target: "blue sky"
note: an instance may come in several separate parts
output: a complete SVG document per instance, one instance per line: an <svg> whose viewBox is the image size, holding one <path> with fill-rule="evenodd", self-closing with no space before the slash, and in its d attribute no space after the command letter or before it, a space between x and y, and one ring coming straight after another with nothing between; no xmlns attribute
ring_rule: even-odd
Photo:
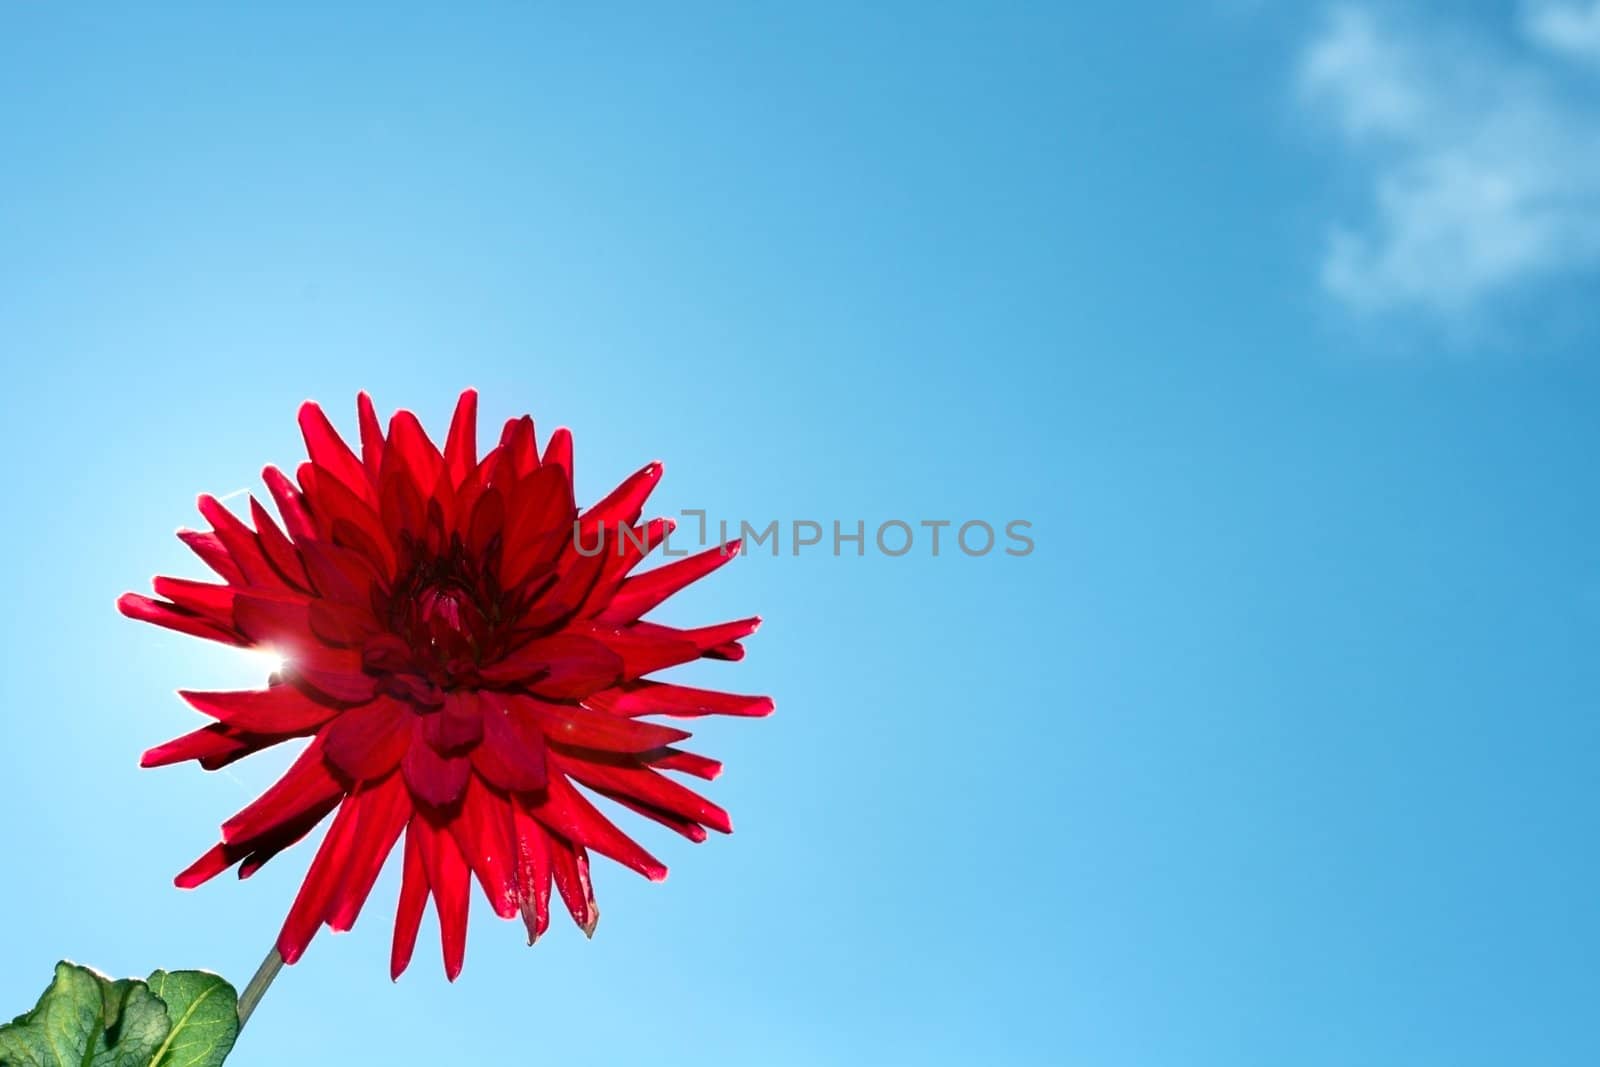
<svg viewBox="0 0 1600 1067"><path fill-rule="evenodd" d="M1032 555L756 556L675 603L669 622L765 615L745 663L697 666L688 677L777 698L772 720L706 724L696 739L730 769L712 788L738 832L698 847L634 826L673 871L660 886L602 867L597 938L560 928L535 948L477 907L462 980L445 985L429 919L413 970L396 986L386 976L392 870L353 934L321 937L268 994L233 1062L678 1064L1581 1065L1599 1060L1594 769L1600 746L1600 517L1592 460L1600 446L1600 6L1588 2L1315 6L1222 1L1149 6L807 5L802 8L357 7L9 6L0 17L0 302L10 608L2 617L0 796L8 849L0 900L0 1003L27 1008L61 955L121 974L203 965L243 982L271 942L309 857L303 845L251 879L180 893L169 880L283 764L269 755L218 773L137 770L138 752L193 725L173 689L252 685L260 665L117 617L112 601L157 573L200 574L171 531L198 522L193 495L257 489L260 466L298 460L295 405L314 396L349 430L358 388L442 431L457 390L476 385L487 423L526 411L576 432L578 495L593 500L649 458L666 461L657 507L756 521L1031 520Z"/></svg>

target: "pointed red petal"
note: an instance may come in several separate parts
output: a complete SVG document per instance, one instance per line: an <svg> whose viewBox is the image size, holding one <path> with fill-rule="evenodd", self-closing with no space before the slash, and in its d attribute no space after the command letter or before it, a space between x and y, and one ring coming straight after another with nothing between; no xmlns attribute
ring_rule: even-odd
<svg viewBox="0 0 1600 1067"><path fill-rule="evenodd" d="M118 610L128 618L148 622L183 633L236 646L247 644L239 635L178 606L130 592L122 595L117 602Z"/></svg>
<svg viewBox="0 0 1600 1067"><path fill-rule="evenodd" d="M533 419L528 416L508 420L502 431L501 446L509 466L510 476L525 477L540 466L536 445L535 426Z"/></svg>
<svg viewBox="0 0 1600 1067"><path fill-rule="evenodd" d="M529 715L550 741L569 745L623 753L638 753L660 748L690 737L688 732L665 726L591 710L577 705L554 704L527 697L510 697L508 701L515 714Z"/></svg>
<svg viewBox="0 0 1600 1067"><path fill-rule="evenodd" d="M588 937L592 937L599 918L599 911L594 899L586 851L582 845L553 836L549 837L553 880L575 922Z"/></svg>
<svg viewBox="0 0 1600 1067"><path fill-rule="evenodd" d="M548 835L543 826L519 803L513 807L513 824L518 848L519 868L518 881L520 893L521 912L528 934L528 943L532 944L548 929L551 882L551 869Z"/></svg>
<svg viewBox="0 0 1600 1067"><path fill-rule="evenodd" d="M200 616L220 628L231 629L236 590L227 586L162 576L156 576L151 583L156 594L165 598L184 611Z"/></svg>
<svg viewBox="0 0 1600 1067"><path fill-rule="evenodd" d="M244 842L268 833L276 827L304 814L308 809L344 793L344 787L329 770L324 760L323 741L319 735L300 755L281 778L255 800L222 825L223 842Z"/></svg>
<svg viewBox="0 0 1600 1067"><path fill-rule="evenodd" d="M559 775L551 778L545 799L531 808L532 813L547 827L564 838L592 849L643 875L652 881L665 880L667 868L608 820L573 786Z"/></svg>
<svg viewBox="0 0 1600 1067"><path fill-rule="evenodd" d="M213 533L204 533L192 530L180 529L176 535L201 558L203 562L231 585L237 586L245 584L243 573L232 560L221 540Z"/></svg>
<svg viewBox="0 0 1600 1067"><path fill-rule="evenodd" d="M411 823L413 830L421 830L418 836L439 921L446 976L452 982L458 977L463 966L470 900L470 869L451 834L436 826L427 817L417 817Z"/></svg>
<svg viewBox="0 0 1600 1067"><path fill-rule="evenodd" d="M278 937L277 948L285 963L292 964L299 960L335 902L342 874L348 865L350 853L355 840L360 804L347 800L341 806L313 860Z"/></svg>
<svg viewBox="0 0 1600 1067"><path fill-rule="evenodd" d="M591 695L583 700L586 706L625 716L660 715L691 717L722 715L745 717L760 717L772 714L774 703L771 697L728 693L651 681L639 681Z"/></svg>
<svg viewBox="0 0 1600 1067"><path fill-rule="evenodd" d="M474 775L469 780L458 816L449 825L464 857L472 868L493 911L501 918L512 919L518 914L517 859L510 801L503 795L496 792Z"/></svg>
<svg viewBox="0 0 1600 1067"><path fill-rule="evenodd" d="M409 965L429 894L427 867L422 855L421 834L427 831L418 828L424 817L414 813L409 820L404 849L404 858L401 889L396 913L393 942L391 952L391 978L396 981Z"/></svg>
<svg viewBox="0 0 1600 1067"><path fill-rule="evenodd" d="M220 692L179 691L179 696L197 710L226 724L238 731L260 733L291 733L314 730L337 714L338 709L313 701L292 685L278 684L263 690Z"/></svg>
<svg viewBox="0 0 1600 1067"><path fill-rule="evenodd" d="M227 550L231 559L240 569L248 583L266 590L289 590L290 588L270 563L256 533L210 494L201 494L197 502L202 515L212 524L215 533Z"/></svg>
<svg viewBox="0 0 1600 1067"><path fill-rule="evenodd" d="M320 407L312 401L306 401L299 411L299 422L310 459L354 492L370 499L372 495L372 484L365 467L333 427Z"/></svg>
<svg viewBox="0 0 1600 1067"><path fill-rule="evenodd" d="M647 768L615 766L607 763L593 762L562 753L551 752L550 759L561 771L590 787L621 796L630 797L651 806L696 822L723 833L732 833L731 820L723 809L676 782Z"/></svg>
<svg viewBox="0 0 1600 1067"><path fill-rule="evenodd" d="M388 448L401 456L410 472L413 485L424 498L430 496L438 484L445 468L443 456L429 438L414 414L405 410L399 410L390 418Z"/></svg>
<svg viewBox="0 0 1600 1067"><path fill-rule="evenodd" d="M301 817L284 824L269 834L237 846L225 846L231 851L249 849L239 867L238 876L242 879L248 878L279 853L296 844L306 836L330 813L337 807L341 797L334 797L306 811Z"/></svg>
<svg viewBox="0 0 1600 1067"><path fill-rule="evenodd" d="M252 517L260 541L269 561L281 577L289 584L301 592L310 592L310 582L295 547L262 505L252 495L250 502Z"/></svg>
<svg viewBox="0 0 1600 1067"><path fill-rule="evenodd" d="M652 754L645 756L650 765L658 770L670 770L688 774L707 780L714 780L720 776L724 768L720 761L675 748L667 748L658 755Z"/></svg>
<svg viewBox="0 0 1600 1067"><path fill-rule="evenodd" d="M608 528L608 535L615 536L619 525L630 527L639 521L645 501L659 483L665 467L658 461L653 461L629 477L585 514L603 521Z"/></svg>
<svg viewBox="0 0 1600 1067"><path fill-rule="evenodd" d="M219 842L174 878L175 886L182 889L190 889L195 888L226 870L238 860L237 856L230 856L227 847Z"/></svg>
<svg viewBox="0 0 1600 1067"><path fill-rule="evenodd" d="M349 860L350 846L354 845L359 805L351 800L345 800L312 860L288 914L278 935L278 953L286 963L292 963L302 957L334 901L334 894L338 893L339 880Z"/></svg>
<svg viewBox="0 0 1600 1067"><path fill-rule="evenodd" d="M740 541L732 541L631 577L624 581L598 618L608 622L631 622L637 620L677 592L714 571L738 555L742 547Z"/></svg>
<svg viewBox="0 0 1600 1067"><path fill-rule="evenodd" d="M573 447L571 433L566 427L559 427L552 435L547 444L542 461L544 465L558 467L564 472L568 481L573 479Z"/></svg>
<svg viewBox="0 0 1600 1067"><path fill-rule="evenodd" d="M394 847L413 810L408 794L400 775L396 774L358 795L362 802L349 866L344 875L341 892L326 918L330 928L336 931L347 931L352 928L379 875L384 862Z"/></svg>
<svg viewBox="0 0 1600 1067"><path fill-rule="evenodd" d="M358 418L362 451L362 461L367 477L372 484L377 484L381 466L384 443L383 433L370 395L363 391L357 396Z"/></svg>
<svg viewBox="0 0 1600 1067"><path fill-rule="evenodd" d="M290 536L299 544L309 542L317 537L315 524L306 508L303 496L286 475L274 466L268 465L262 472L263 480L267 485Z"/></svg>
<svg viewBox="0 0 1600 1067"><path fill-rule="evenodd" d="M453 416L444 451L445 461L454 483L459 486L476 467L478 461L476 451L477 391L469 388L462 392Z"/></svg>
<svg viewBox="0 0 1600 1067"><path fill-rule="evenodd" d="M146 768L165 766L195 759L207 770L216 770L246 756L301 734L254 734L240 732L222 723L214 723L147 750L142 756L140 766Z"/></svg>

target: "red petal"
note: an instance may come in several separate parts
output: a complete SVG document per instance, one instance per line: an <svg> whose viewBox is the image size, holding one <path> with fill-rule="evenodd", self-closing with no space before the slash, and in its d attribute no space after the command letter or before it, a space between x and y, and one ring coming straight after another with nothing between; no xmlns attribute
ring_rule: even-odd
<svg viewBox="0 0 1600 1067"><path fill-rule="evenodd" d="M580 634L561 633L528 642L498 662L479 671L483 678L494 683L523 683L539 695L554 699L576 698L607 688L622 676L623 660L602 642Z"/></svg>
<svg viewBox="0 0 1600 1067"><path fill-rule="evenodd" d="M582 929L587 937L592 937L599 918L599 911L594 899L586 851L582 845L550 836L550 854L553 879L576 924Z"/></svg>
<svg viewBox="0 0 1600 1067"><path fill-rule="evenodd" d="M340 798L334 798L307 811L302 817L282 826L270 834L236 847L249 850L240 865L238 874L241 879L250 877L274 856L299 842L338 805ZM236 846L225 846L231 850Z"/></svg>
<svg viewBox="0 0 1600 1067"><path fill-rule="evenodd" d="M577 613L584 618L601 613L612 600L628 573L675 529L675 523L668 519L654 519L642 525L631 528L617 528L619 542L614 551L605 552L606 560L599 576Z"/></svg>
<svg viewBox="0 0 1600 1067"><path fill-rule="evenodd" d="M517 851L514 840L511 805L504 795L495 793L476 776L469 779L459 816L450 823L450 829L479 882L491 907L500 918L510 919L518 915L519 893L516 880Z"/></svg>
<svg viewBox="0 0 1600 1067"><path fill-rule="evenodd" d="M239 860L237 855L230 856L226 846L220 843L209 850L176 876L174 880L175 886L181 889L193 889L226 870Z"/></svg>
<svg viewBox="0 0 1600 1067"><path fill-rule="evenodd" d="M380 873L385 860L394 847L412 812L410 798L399 775L394 776L354 796L346 804L360 803L350 864L344 874L340 892L327 917L328 924L334 931L347 931L352 928Z"/></svg>
<svg viewBox="0 0 1600 1067"><path fill-rule="evenodd" d="M208 620L176 606L138 594L125 593L117 601L118 610L128 618L149 622L183 633L241 647L247 643L238 635Z"/></svg>
<svg viewBox="0 0 1600 1067"><path fill-rule="evenodd" d="M142 756L140 766L146 768L164 766L193 759L199 762L206 770L216 770L246 756L301 734L251 734L237 731L222 723L214 723L150 749Z"/></svg>
<svg viewBox="0 0 1600 1067"><path fill-rule="evenodd" d="M386 448L380 483L380 515L384 523L386 540L399 544L404 534L420 539L426 520L426 509L423 495L413 482L411 473L402 453L394 448Z"/></svg>
<svg viewBox="0 0 1600 1067"><path fill-rule="evenodd" d="M420 829L419 841L439 921L446 974L452 982L458 976L463 966L470 900L470 871L452 835L435 825L424 815L413 819L411 825L414 832Z"/></svg>
<svg viewBox="0 0 1600 1067"><path fill-rule="evenodd" d="M410 744L414 714L407 706L387 697L379 697L370 703L344 711L329 725L324 735L324 756L336 770L355 781L379 779L393 771L400 763Z"/></svg>
<svg viewBox="0 0 1600 1067"><path fill-rule="evenodd" d="M291 685L279 684L263 690L220 692L179 691L179 695L197 710L241 732L288 734L313 731L335 715L339 709L318 703Z"/></svg>
<svg viewBox="0 0 1600 1067"><path fill-rule="evenodd" d="M608 606L597 616L600 620L610 622L630 622L638 619L677 592L714 571L738 555L742 546L740 541L732 541L629 578L623 582Z"/></svg>
<svg viewBox="0 0 1600 1067"><path fill-rule="evenodd" d="M345 792L343 785L334 777L325 764L322 739L319 735L300 755L280 779L255 800L222 825L223 842L244 842L269 833L279 826L304 815L307 811Z"/></svg>
<svg viewBox="0 0 1600 1067"><path fill-rule="evenodd" d="M262 476L277 506L289 534L296 542L304 543L317 537L315 524L306 509L302 496L288 477L274 466L269 465L262 471Z"/></svg>
<svg viewBox="0 0 1600 1067"><path fill-rule="evenodd" d="M708 839L708 831L699 823L610 790L591 786L595 791L615 802L670 829L695 843L701 843Z"/></svg>
<svg viewBox="0 0 1600 1067"><path fill-rule="evenodd" d="M549 921L549 902L551 886L551 870L548 833L521 805L513 805L513 825L517 841L519 864L518 878L522 916L528 932L528 939L530 946L547 930Z"/></svg>
<svg viewBox="0 0 1600 1067"><path fill-rule="evenodd" d="M561 427L554 432L548 442L542 460L544 465L557 467L563 470L569 483L573 476L573 450L571 433L567 428Z"/></svg>
<svg viewBox="0 0 1600 1067"><path fill-rule="evenodd" d="M775 704L770 697L735 694L651 681L638 681L593 695L583 700L586 706L625 716L634 716L658 714L681 717L720 715L747 717L761 717L771 714Z"/></svg>
<svg viewBox="0 0 1600 1067"><path fill-rule="evenodd" d="M483 736L483 718L476 693L462 691L453 691L446 694L441 711L420 717L419 724L423 736L431 747L441 754L459 752L475 746Z"/></svg>
<svg viewBox="0 0 1600 1067"><path fill-rule="evenodd" d="M514 697L509 699L515 713L530 715L550 741L581 747L626 753L640 753L667 746L691 735L686 731L571 705L557 705L525 697Z"/></svg>
<svg viewBox="0 0 1600 1067"><path fill-rule="evenodd" d="M445 461L454 482L458 487L477 466L476 444L477 391L469 388L462 392L453 416L444 451Z"/></svg>
<svg viewBox="0 0 1600 1067"><path fill-rule="evenodd" d="M481 494L474 503L467 525L467 547L470 552L480 557L488 553L489 547L494 538L502 534L505 524L504 498L498 490L490 489Z"/></svg>
<svg viewBox="0 0 1600 1067"><path fill-rule="evenodd" d="M156 576L151 583L156 593L177 605L182 610L201 616L221 628L232 629L233 609L236 591L225 585L218 585L162 576Z"/></svg>
<svg viewBox="0 0 1600 1067"><path fill-rule="evenodd" d="M311 463L302 463L296 473L304 489L308 508L315 519L321 540L333 540L341 523L349 523L362 531L375 542L387 544L387 533L375 505L357 494L328 472ZM301 539L302 546L308 541L317 538Z"/></svg>
<svg viewBox="0 0 1600 1067"><path fill-rule="evenodd" d="M503 429L500 445L510 466L511 477L525 477L539 467L534 421L529 416L508 420Z"/></svg>
<svg viewBox="0 0 1600 1067"><path fill-rule="evenodd" d="M689 774L707 780L714 780L719 777L723 770L723 764L719 761L678 749L668 748L658 756L652 755L646 757L651 766L659 770L670 770Z"/></svg>
<svg viewBox="0 0 1600 1067"><path fill-rule="evenodd" d="M728 622L695 628L679 629L646 622L636 623L626 629L627 634L646 635L665 639L674 638L692 641L703 653L710 655L725 648L738 640L753 634L759 629L762 621L758 615Z"/></svg>
<svg viewBox="0 0 1600 1067"><path fill-rule="evenodd" d="M594 850L643 875L652 881L663 881L668 869L608 820L585 798L561 776L551 778L545 800L532 808L532 813L550 829L565 838Z"/></svg>
<svg viewBox="0 0 1600 1067"><path fill-rule="evenodd" d="M304 598L284 599L250 593L239 593L234 596L233 621L238 631L258 645L270 646L287 658L306 646L309 634L308 603Z"/></svg>
<svg viewBox="0 0 1600 1067"><path fill-rule="evenodd" d="M466 756L442 756L427 742L419 720L414 730L401 764L402 770L414 796L437 809L446 808L461 798L472 766Z"/></svg>
<svg viewBox="0 0 1600 1067"><path fill-rule="evenodd" d="M335 520L332 536L334 545L359 554L373 573L378 577L381 586L385 586L395 578L397 571L397 560L394 548L389 542L387 530L381 526L375 531L370 531L346 519Z"/></svg>
<svg viewBox="0 0 1600 1067"><path fill-rule="evenodd" d="M319 645L290 650L286 676L332 701L347 704L360 704L370 700L376 693L376 679L363 673L362 653L356 650L334 649Z"/></svg>
<svg viewBox="0 0 1600 1067"><path fill-rule="evenodd" d="M329 542L317 541L302 546L302 555L311 579L322 596L361 610L368 610L372 600L372 589L381 577L373 568L367 557L356 551Z"/></svg>
<svg viewBox="0 0 1600 1067"><path fill-rule="evenodd" d="M731 821L723 809L676 782L646 768L638 767L621 767L599 762L592 762L564 754L552 753L550 758L562 772L593 788L617 795L629 797L661 810L693 820L722 833L732 833Z"/></svg>
<svg viewBox="0 0 1600 1067"><path fill-rule="evenodd" d="M198 499L198 507L202 514L212 525L216 534L249 584L268 590L286 590L290 588L268 561L257 534L216 499L208 494L201 494Z"/></svg>
<svg viewBox="0 0 1600 1067"><path fill-rule="evenodd" d="M313 860L278 937L277 948L286 963L292 964L300 958L336 900L341 876L348 864L351 850L356 840L359 805L347 800L340 808Z"/></svg>
<svg viewBox="0 0 1600 1067"><path fill-rule="evenodd" d="M391 978L397 980L408 966L413 954L420 924L429 894L427 867L422 854L421 835L427 831L418 827L424 820L420 814L413 814L409 821L406 837L401 889L396 914L393 943L391 951Z"/></svg>
<svg viewBox="0 0 1600 1067"><path fill-rule="evenodd" d="M376 484L380 473L384 442L382 430L371 397L363 391L358 393L357 402L363 466L371 484Z"/></svg>
<svg viewBox="0 0 1600 1067"><path fill-rule="evenodd" d="M364 647L368 640L381 632L378 622L369 611L333 601L318 599L309 604L307 622L313 634L327 644L339 647Z"/></svg>
<svg viewBox="0 0 1600 1067"><path fill-rule="evenodd" d="M664 628L644 629L648 624L639 623L625 628L587 622L575 624L570 632L584 634L602 643L621 658L623 664L622 677L631 680L650 673L699 659L702 651L684 632Z"/></svg>
<svg viewBox="0 0 1600 1067"><path fill-rule="evenodd" d="M547 778L543 737L539 730L525 726L523 717L512 718L500 696L484 693L483 698L483 742L472 750L471 756L475 769L492 785L509 792L529 792L544 788Z"/></svg>
<svg viewBox="0 0 1600 1067"><path fill-rule="evenodd" d="M299 422L310 459L355 493L372 499L372 484L365 467L335 430L319 406L310 400L302 405L299 414Z"/></svg>
<svg viewBox="0 0 1600 1067"><path fill-rule="evenodd" d="M250 502L253 522L257 530L257 535L270 563L284 580L301 592L310 592L310 582L300 558L293 544L261 504L252 495Z"/></svg>
<svg viewBox="0 0 1600 1067"><path fill-rule="evenodd" d="M504 558L502 580L508 588L520 585L530 576L553 564L571 544L573 520L576 514L570 481L564 471L556 467L541 467L506 492L502 554ZM594 541L592 534L586 544Z"/></svg>
<svg viewBox="0 0 1600 1067"><path fill-rule="evenodd" d="M620 525L631 526L638 522L645 502L659 482L664 470L660 461L653 461L629 477L606 497L587 512L586 516L596 518L609 527L613 536Z"/></svg>
<svg viewBox="0 0 1600 1067"><path fill-rule="evenodd" d="M231 585L245 585L243 573L233 562L221 540L214 534L184 529L180 529L176 535L187 545L214 571Z"/></svg>
<svg viewBox="0 0 1600 1067"><path fill-rule="evenodd" d="M424 498L431 496L445 469L443 456L429 438L414 414L401 409L392 416L389 427L388 448L398 453L409 469L413 485Z"/></svg>

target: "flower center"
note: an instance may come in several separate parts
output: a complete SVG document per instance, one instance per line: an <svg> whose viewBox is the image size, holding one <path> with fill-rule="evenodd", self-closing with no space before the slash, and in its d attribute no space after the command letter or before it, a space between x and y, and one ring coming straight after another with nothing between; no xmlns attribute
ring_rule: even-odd
<svg viewBox="0 0 1600 1067"><path fill-rule="evenodd" d="M456 584L432 584L419 589L410 608L407 638L413 649L420 657L434 659L444 666L464 660L475 662L487 635L488 624L470 591Z"/></svg>
<svg viewBox="0 0 1600 1067"><path fill-rule="evenodd" d="M493 653L499 613L493 578L457 543L438 556L423 550L418 544L407 542L402 548L402 578L393 585L386 613L390 634L406 649L392 648L389 653L378 652L377 661L368 663L385 673L417 674L430 679L434 686L447 686L455 677L474 673L480 662Z"/></svg>

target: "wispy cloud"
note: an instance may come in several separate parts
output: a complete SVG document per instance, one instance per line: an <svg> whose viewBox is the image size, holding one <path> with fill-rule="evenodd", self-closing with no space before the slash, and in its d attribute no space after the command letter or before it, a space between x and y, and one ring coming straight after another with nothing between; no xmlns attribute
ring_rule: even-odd
<svg viewBox="0 0 1600 1067"><path fill-rule="evenodd" d="M1562 0L1532 0L1524 5L1523 29L1531 39L1548 48L1600 62L1600 0L1586 4Z"/></svg>
<svg viewBox="0 0 1600 1067"><path fill-rule="evenodd" d="M1383 17L1367 6L1335 9L1301 57L1297 84L1303 103L1328 121L1362 172L1369 199L1365 220L1332 226L1321 266L1321 280L1328 293L1363 313L1418 307L1450 318L1474 312L1486 301L1527 284L1600 265L1600 110L1569 84L1566 59L1587 52L1600 30L1600 5L1545 2L1526 5L1519 39L1497 41L1459 28Z"/></svg>

